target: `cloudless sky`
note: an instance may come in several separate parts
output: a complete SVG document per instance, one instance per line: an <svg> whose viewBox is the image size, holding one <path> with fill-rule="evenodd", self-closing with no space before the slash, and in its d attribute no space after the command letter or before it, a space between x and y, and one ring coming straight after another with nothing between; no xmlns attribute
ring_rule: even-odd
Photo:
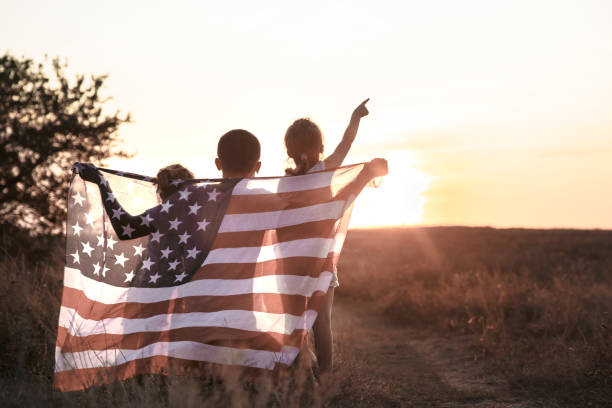
<svg viewBox="0 0 612 408"><path fill-rule="evenodd" d="M502 226L612 228L612 23L612 3L607 1L456 1L400 2L381 1L311 2L141 2L19 1L0 5L0 50L41 60L45 54L67 58L70 73L110 74L103 94L114 97L107 107L132 113L134 121L119 130L126 149L138 154L128 161L110 160L112 167L153 175L162 165L180 161L201 177L219 176L213 164L217 138L231 128L247 128L260 138L263 150L261 175L282 175L286 157L282 143L283 133L295 118L309 116L320 125L325 135L327 152L331 152L341 137L354 107L368 96L371 114L364 119L346 164L379 156L389 158L391 172L379 190L366 190L356 205L353 226L401 224L457 224Z"/></svg>

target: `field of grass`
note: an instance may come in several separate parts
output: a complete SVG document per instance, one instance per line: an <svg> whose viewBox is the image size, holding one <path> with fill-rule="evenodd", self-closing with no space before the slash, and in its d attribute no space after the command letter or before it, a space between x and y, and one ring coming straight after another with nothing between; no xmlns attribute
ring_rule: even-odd
<svg viewBox="0 0 612 408"><path fill-rule="evenodd" d="M448 227L350 231L340 263L341 289L342 296L366 301L397 324L426 329L436 329L444 333L472 334L474 338L474 359L484 359L491 371L504 376L512 386L530 393L547 395L556 394L578 402L583 398L591 397L612 403L612 235L612 231L536 230Z"/></svg>
<svg viewBox="0 0 612 408"><path fill-rule="evenodd" d="M505 378L512 387L527 398L553 397L562 404L581 406L581 400L604 406L612 400L612 231L540 230L499 230L487 228L440 227L350 231L339 266L341 286L336 292L337 302L355 302L365 306L385 324L436 333L449 339L459 336L471 338L473 360L481 362L489 372ZM185 377L164 379L152 376L75 393L63 394L51 390L57 320L62 286L63 244L56 240L15 241L9 233L0 234L0 354L0 399L8 406L84 406L217 406L222 405L301 406L373 404L384 396L385 390L374 386L375 379L355 377L359 357L351 347L349 333L338 333L334 371L327 385L312 384L307 363L293 371L294 377L275 385L264 380L254 384L244 384L230 378L222 382L203 381ZM390 399L379 402L385 406L403 405Z"/></svg>

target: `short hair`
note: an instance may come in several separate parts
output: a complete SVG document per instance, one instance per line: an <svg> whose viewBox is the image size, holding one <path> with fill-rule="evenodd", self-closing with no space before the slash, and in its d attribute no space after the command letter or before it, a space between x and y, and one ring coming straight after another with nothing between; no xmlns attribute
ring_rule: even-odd
<svg viewBox="0 0 612 408"><path fill-rule="evenodd" d="M162 168L157 172L157 181L159 196L164 200L177 191L181 186L178 184L172 184L173 181L182 180L182 181L194 178L194 174L189 170L180 164L172 164Z"/></svg>
<svg viewBox="0 0 612 408"><path fill-rule="evenodd" d="M217 155L224 170L234 173L247 173L253 170L260 157L260 144L257 138L251 133L242 129L234 129L224 134L219 140L217 148Z"/></svg>

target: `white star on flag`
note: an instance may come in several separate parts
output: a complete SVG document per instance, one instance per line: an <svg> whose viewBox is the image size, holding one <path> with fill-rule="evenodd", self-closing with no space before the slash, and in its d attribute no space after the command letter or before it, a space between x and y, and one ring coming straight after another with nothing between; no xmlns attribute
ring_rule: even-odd
<svg viewBox="0 0 612 408"><path fill-rule="evenodd" d="M97 238L98 241L97 246L102 246L103 248L104 244L104 235L101 235L97 236Z"/></svg>
<svg viewBox="0 0 612 408"><path fill-rule="evenodd" d="M188 200L188 196L192 193L186 189L184 190L182 190L179 192L180 196L179 200Z"/></svg>
<svg viewBox="0 0 612 408"><path fill-rule="evenodd" d="M198 204L197 202L193 204L194 205L187 207L191 210L189 210L189 214L192 214L197 215L198 210L203 207L199 205Z"/></svg>
<svg viewBox="0 0 612 408"><path fill-rule="evenodd" d="M175 283L176 282L181 282L187 275L184 271L180 274L176 275Z"/></svg>
<svg viewBox="0 0 612 408"><path fill-rule="evenodd" d="M113 209L113 214L112 218L115 218L120 219L120 217L126 213L122 211L121 208L117 208L119 209Z"/></svg>
<svg viewBox="0 0 612 408"><path fill-rule="evenodd" d="M185 180L179 179L175 179L177 180L174 180L170 183L174 186L176 186L182 183Z"/></svg>
<svg viewBox="0 0 612 408"><path fill-rule="evenodd" d="M75 200L75 204L79 204L80 206L84 205L82 204L85 199L85 198L81 196L79 192L77 191L75 195L74 195L71 197Z"/></svg>
<svg viewBox="0 0 612 408"><path fill-rule="evenodd" d="M195 260L196 255L202 251L197 250L196 246L194 244L194 248L187 250L188 254L187 258L193 257Z"/></svg>
<svg viewBox="0 0 612 408"><path fill-rule="evenodd" d="M125 273L126 277L125 281L123 282L131 282L134 276L135 275L133 270L128 273Z"/></svg>
<svg viewBox="0 0 612 408"><path fill-rule="evenodd" d="M78 220L75 225L71 227L75 230L74 231L73 235L77 235L80 236L80 231L84 229L78 225Z"/></svg>
<svg viewBox="0 0 612 408"><path fill-rule="evenodd" d="M115 195L111 192L109 192L106 201L116 201L116 199Z"/></svg>
<svg viewBox="0 0 612 408"><path fill-rule="evenodd" d="M135 256L139 255L142 256L142 254L145 249L145 246L144 248L140 242L138 246L133 246L133 247L135 251L134 257Z"/></svg>
<svg viewBox="0 0 612 408"><path fill-rule="evenodd" d="M121 264L122 267L124 267L125 261L126 261L130 258L125 257L123 252L119 255L115 255L116 259L116 263L114 264Z"/></svg>
<svg viewBox="0 0 612 408"><path fill-rule="evenodd" d="M176 270L176 268L180 263L180 261L176 260L169 263L169 270Z"/></svg>
<svg viewBox="0 0 612 408"><path fill-rule="evenodd" d="M179 243L187 243L187 241L191 235L187 234L187 232L186 230L183 234L179 235Z"/></svg>
<svg viewBox="0 0 612 408"><path fill-rule="evenodd" d="M170 220L170 226L169 230L174 229L178 231L178 226L183 222L178 220L178 218L177 216L174 220Z"/></svg>
<svg viewBox="0 0 612 408"><path fill-rule="evenodd" d="M93 250L93 249L90 245L88 241L83 242L85 243L81 242L82 246L83 244L83 248L82 252L86 253L87 255L91 257L91 253Z"/></svg>
<svg viewBox="0 0 612 408"><path fill-rule="evenodd" d="M151 236L150 241L152 242L156 242L160 243L160 239L163 235L158 231L154 231L150 234Z"/></svg>
<svg viewBox="0 0 612 408"><path fill-rule="evenodd" d="M148 213L144 213L146 214L143 216L141 216L141 225L144 225L149 226L149 223L154 219L150 217Z"/></svg>
<svg viewBox="0 0 612 408"><path fill-rule="evenodd" d="M219 194L215 188L214 187L212 191L207 193L209 197L208 201L216 201L217 197L220 193Z"/></svg>
<svg viewBox="0 0 612 408"><path fill-rule="evenodd" d="M99 176L99 183L97 184L106 185L108 186L108 182L104 176L104 175L100 173Z"/></svg>
<svg viewBox="0 0 612 408"><path fill-rule="evenodd" d="M161 212L164 212L169 213L169 209L173 206L173 204L169 202L164 202L160 205L162 205L162 209Z"/></svg>
<svg viewBox="0 0 612 408"><path fill-rule="evenodd" d="M95 217L94 217L89 213L85 213L86 220L86 224L88 224L92 227L94 227Z"/></svg>
<svg viewBox="0 0 612 408"><path fill-rule="evenodd" d="M122 226L123 231L123 235L125 235L129 238L131 238L132 232L135 231L131 226L129 223L127 226Z"/></svg>
<svg viewBox="0 0 612 408"><path fill-rule="evenodd" d="M80 263L79 255L78 250L73 254L69 254L72 256L73 256L73 262L78 264L79 263Z"/></svg>
<svg viewBox="0 0 612 408"><path fill-rule="evenodd" d="M197 231L201 230L205 231L207 227L210 223L205 219L204 218L201 222L197 222L198 227L197 230Z"/></svg>
<svg viewBox="0 0 612 408"><path fill-rule="evenodd" d="M156 283L156 281L162 276L158 274L160 273L156 273L156 274L150 276L150 280L149 283Z"/></svg>
<svg viewBox="0 0 612 408"><path fill-rule="evenodd" d="M167 247L166 249L162 250L161 251L162 254L161 259L166 258L168 258L170 253L173 251Z"/></svg>
<svg viewBox="0 0 612 408"><path fill-rule="evenodd" d="M152 262L150 259L150 257L146 258L148 259L143 260L142 270L143 269L151 270L150 269L150 267L156 262Z"/></svg>
<svg viewBox="0 0 612 408"><path fill-rule="evenodd" d="M107 241L108 247L112 250L114 250L114 244L118 242L119 241L114 240L112 236L107 239Z"/></svg>
<svg viewBox="0 0 612 408"><path fill-rule="evenodd" d="M97 263L93 265L94 269L94 270L93 274L95 275L99 275L100 273L101 268L99 264L100 263Z"/></svg>
<svg viewBox="0 0 612 408"><path fill-rule="evenodd" d="M103 278L104 277L106 277L106 272L110 270L109 268L104 265L102 271Z"/></svg>

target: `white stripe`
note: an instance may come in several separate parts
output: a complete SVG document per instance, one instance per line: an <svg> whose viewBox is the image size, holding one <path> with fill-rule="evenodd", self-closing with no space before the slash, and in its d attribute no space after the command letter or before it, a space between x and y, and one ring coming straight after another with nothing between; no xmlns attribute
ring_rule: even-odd
<svg viewBox="0 0 612 408"><path fill-rule="evenodd" d="M288 335L297 329L309 330L318 314L313 310L305 310L301 316L296 316L285 313L273 313L239 310L226 310L214 312L201 312L160 314L145 318L129 318L119 317L96 320L83 318L75 309L62 306L60 309L59 326L66 328L70 336L83 337L100 334L110 334L121 335L144 332L158 332L191 327L212 327L229 328L254 332L271 332Z"/></svg>
<svg viewBox="0 0 612 408"><path fill-rule="evenodd" d="M56 353L59 357L56 362L55 372L79 369L109 367L116 366L130 361L157 356L165 356L198 361L206 361L220 364L245 366L269 369L273 369L276 363L288 365L293 361L299 352L298 348L285 346L279 352L245 349L238 349L227 347L217 346L187 341L179 341L175 342L160 342L151 344L139 349L134 350L112 349L100 351L86 351L70 353L62 353L56 347Z"/></svg>
<svg viewBox="0 0 612 408"><path fill-rule="evenodd" d="M358 173L362 170L363 165L354 165L356 166L342 168L336 170L303 175L299 176L272 178L266 179L244 179L237 183L233 190L232 194L237 195L252 195L293 192L328 187L332 190L336 190L333 186L345 185L353 181Z"/></svg>
<svg viewBox="0 0 612 408"><path fill-rule="evenodd" d="M204 265L222 263L255 263L291 257L310 257L327 258L328 254L334 243L334 238L308 238L306 239L294 240L263 246L244 247L234 248L221 248L210 251L203 264Z"/></svg>
<svg viewBox="0 0 612 408"><path fill-rule="evenodd" d="M321 273L319 278L305 276L285 275L271 275L245 279L228 280L220 279L206 279L189 282L175 287L146 288L130 287L117 287L92 279L81 274L79 270L66 267L64 277L64 286L83 291L86 297L91 300L107 304L113 304L126 302L151 303L191 296L221 296L256 293L296 294L311 297L314 291L326 291L325 282L331 280L331 273L327 271Z"/></svg>
<svg viewBox="0 0 612 408"><path fill-rule="evenodd" d="M280 228L310 222L332 219L336 219L341 216L345 206L345 202L341 200L294 209L268 212L237 214L226 214L223 219L218 233L256 230L264 230Z"/></svg>

